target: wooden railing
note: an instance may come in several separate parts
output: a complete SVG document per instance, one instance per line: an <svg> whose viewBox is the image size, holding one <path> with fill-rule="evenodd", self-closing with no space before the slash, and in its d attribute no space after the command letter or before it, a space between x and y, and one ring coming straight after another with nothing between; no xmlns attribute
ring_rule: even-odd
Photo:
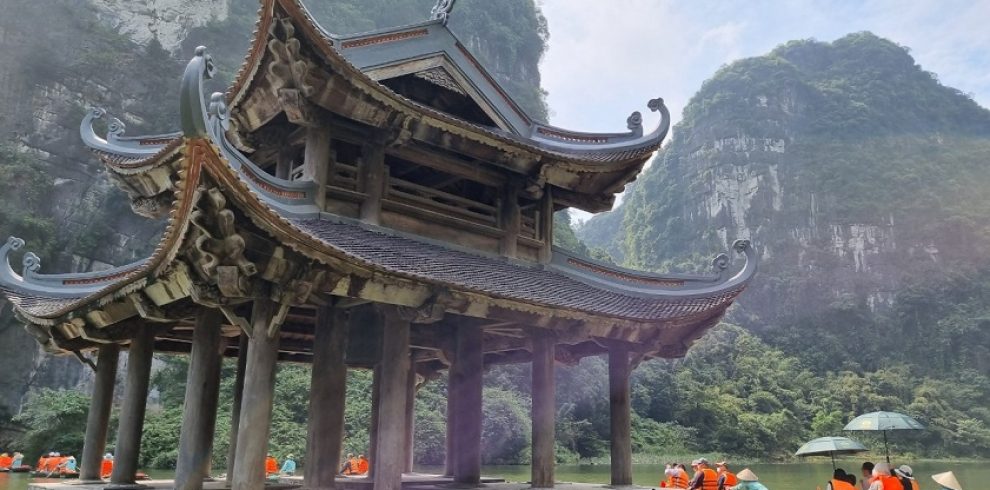
<svg viewBox="0 0 990 490"><path fill-rule="evenodd" d="M426 211L430 211L490 227L497 228L498 224L497 207L483 203L397 178L389 177L385 195L385 200L422 208Z"/></svg>

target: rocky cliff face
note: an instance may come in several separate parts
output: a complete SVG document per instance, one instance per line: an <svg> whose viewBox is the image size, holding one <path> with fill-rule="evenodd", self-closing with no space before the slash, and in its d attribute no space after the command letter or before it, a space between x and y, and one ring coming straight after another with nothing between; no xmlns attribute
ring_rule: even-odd
<svg viewBox="0 0 990 490"><path fill-rule="evenodd" d="M0 233L22 235L43 260L43 272L86 271L122 264L147 256L157 240L160 224L133 215L125 196L109 183L98 161L84 147L78 136L78 126L89 107L104 107L127 124L129 135L175 130L177 123L177 81L193 47L207 44L221 68L218 90L242 62L256 19L258 0L11 0L5 3L0 25L0 174L18 175L32 186L0 181ZM546 114L539 86L538 62L545 48L546 24L534 2L515 4L508 17L491 15L504 5L476 0L461 1L450 23L487 64L498 68L495 74L540 118ZM35 342L12 320L9 305L1 305L0 316L0 396L0 422L7 420L2 413L16 411L26 392L34 387L71 387L85 382L85 373L74 359L54 359L41 355ZM434 0L340 0L332 2L306 2L318 20L333 32L350 33L426 20ZM498 22L513 23L515 30L494 29Z"/></svg>
<svg viewBox="0 0 990 490"><path fill-rule="evenodd" d="M933 281L964 268L985 267L990 217L986 212L988 201L980 190L990 183L990 113L956 90L939 85L936 77L917 66L904 48L865 32L827 43L808 41L788 43L766 56L738 61L720 70L690 102L670 144L638 182L620 209L593 219L578 232L588 245L604 247L630 266L660 269L700 263L698 255L726 248L735 238L751 238L763 257L761 276L733 314L735 320L757 329L808 315L839 302L851 302L874 312L890 305L905 283L925 277Z"/></svg>
<svg viewBox="0 0 990 490"><path fill-rule="evenodd" d="M32 187L8 185L0 199L0 235L19 234L43 257L43 272L88 271L126 263L146 256L157 241L160 225L131 214L127 199L109 183L99 162L85 150L78 136L78 124L89 107L104 107L128 124L128 135L174 130L177 123L177 82L189 53L200 43L209 46L222 70L218 90L243 59L254 25L258 4L257 0L115 0L53 1L13 0L6 2L0 24L0 170L32 173ZM505 7L478 0L461 1L450 25L465 36L484 62L498 68L495 74L539 116L545 115L537 66L545 48L546 24L534 2L522 2L511 13L510 21L493 15L492 10ZM47 358L12 319L9 304L0 307L0 401L0 422L4 412L15 412L28 389L39 387L72 387L86 382L87 376L76 360ZM434 0L342 0L335 2L308 2L316 18L331 31L349 33L425 20ZM496 29L496 19L515 22L516 30ZM20 204L24 195L33 196L31 207Z"/></svg>

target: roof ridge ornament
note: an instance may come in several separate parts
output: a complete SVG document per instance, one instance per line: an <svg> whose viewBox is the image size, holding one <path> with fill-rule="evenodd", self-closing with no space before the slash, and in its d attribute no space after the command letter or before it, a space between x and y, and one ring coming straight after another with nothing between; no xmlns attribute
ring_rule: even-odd
<svg viewBox="0 0 990 490"><path fill-rule="evenodd" d="M446 25L455 4L456 0L437 0L437 2L431 10L431 20L440 20L443 25Z"/></svg>
<svg viewBox="0 0 990 490"><path fill-rule="evenodd" d="M206 52L207 48L203 46L198 46L195 51L195 55L188 64L183 75L180 88L180 113L183 135L189 138L200 138L209 136L208 122L209 118L209 109L205 100L203 88L204 80L212 79L216 72L216 68L211 55Z"/></svg>

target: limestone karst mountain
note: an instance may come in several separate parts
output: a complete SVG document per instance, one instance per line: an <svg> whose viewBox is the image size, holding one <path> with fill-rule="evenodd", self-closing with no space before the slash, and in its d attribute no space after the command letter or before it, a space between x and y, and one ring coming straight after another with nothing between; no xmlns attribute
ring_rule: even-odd
<svg viewBox="0 0 990 490"><path fill-rule="evenodd" d="M782 328L811 350L826 342L836 370L846 362L862 366L877 365L857 356L857 346L875 342L877 321L900 310L919 284L935 288L963 274L990 267L990 199L985 190L990 182L990 112L959 91L940 84L936 76L917 65L907 49L869 33L854 33L830 43L794 40L763 56L740 60L721 69L693 97L669 144L633 187L620 209L594 218L577 231L589 247L603 247L620 262L636 267L659 269L692 265L690 252L706 245L712 250L724 249L736 237L750 238L762 253L761 277L732 314L732 320L780 341ZM945 356L953 334L934 328L888 342L907 345L911 353ZM951 364L988 367L981 357L987 351L985 346L961 350ZM687 259L686 265L659 261L672 256Z"/></svg>

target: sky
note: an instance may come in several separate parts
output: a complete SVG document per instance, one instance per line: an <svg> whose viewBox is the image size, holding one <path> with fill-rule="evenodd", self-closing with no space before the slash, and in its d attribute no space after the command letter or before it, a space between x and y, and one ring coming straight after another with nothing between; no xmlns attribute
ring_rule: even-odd
<svg viewBox="0 0 990 490"><path fill-rule="evenodd" d="M549 25L551 42L540 69L551 112L551 123L569 129L591 131L625 131L625 119L636 109L644 113L647 131L659 117L645 108L648 99L663 97L676 122L689 99L720 66L741 58L762 55L788 40L812 38L829 42L849 33L867 30L909 48L921 67L938 75L942 83L970 94L984 107L990 107L990 0L963 1L947 0L874 0L870 1L758 0L538 0Z"/></svg>

